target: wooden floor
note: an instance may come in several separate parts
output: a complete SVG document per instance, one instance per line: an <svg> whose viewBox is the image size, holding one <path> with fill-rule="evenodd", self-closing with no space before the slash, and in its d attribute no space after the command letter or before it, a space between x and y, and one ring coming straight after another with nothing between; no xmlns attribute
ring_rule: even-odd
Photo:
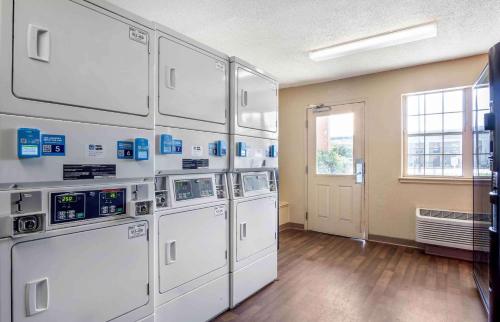
<svg viewBox="0 0 500 322"><path fill-rule="evenodd" d="M279 253L279 280L270 285L234 309L219 316L215 321L301 321L379 321L383 322L400 321L468 321L479 322L487 320L474 285L470 263L461 261L426 255L416 249L371 242L365 242L318 233L293 230L288 230L281 233L281 247Z"/></svg>

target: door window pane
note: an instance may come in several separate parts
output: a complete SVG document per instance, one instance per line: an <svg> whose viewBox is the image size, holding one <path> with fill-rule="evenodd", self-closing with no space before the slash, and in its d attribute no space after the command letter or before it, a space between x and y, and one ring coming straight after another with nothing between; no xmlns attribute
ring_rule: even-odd
<svg viewBox="0 0 500 322"><path fill-rule="evenodd" d="M460 135L445 135L443 138L444 146L443 153L446 154L462 154L462 136Z"/></svg>
<svg viewBox="0 0 500 322"><path fill-rule="evenodd" d="M424 173L424 156L422 155L409 155L408 158L408 175L423 175Z"/></svg>
<svg viewBox="0 0 500 322"><path fill-rule="evenodd" d="M337 114L325 116L318 116L316 119L316 170L317 174L339 175L353 175L353 155L354 133L354 113L347 113L343 114Z"/></svg>

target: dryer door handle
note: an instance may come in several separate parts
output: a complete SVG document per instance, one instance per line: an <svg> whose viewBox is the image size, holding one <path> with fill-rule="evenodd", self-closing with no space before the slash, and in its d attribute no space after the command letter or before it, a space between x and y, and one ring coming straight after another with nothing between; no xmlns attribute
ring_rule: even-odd
<svg viewBox="0 0 500 322"><path fill-rule="evenodd" d="M27 316L31 316L42 312L48 310L49 306L49 283L48 278L44 278L29 282L26 285L26 312Z"/></svg>
<svg viewBox="0 0 500 322"><path fill-rule="evenodd" d="M176 68L165 66L165 80L166 80L165 84L167 88L171 89L175 89L176 87Z"/></svg>
<svg viewBox="0 0 500 322"><path fill-rule="evenodd" d="M241 223L240 224L240 238L241 240L245 240L247 237L247 222L243 222Z"/></svg>
<svg viewBox="0 0 500 322"><path fill-rule="evenodd" d="M167 241L165 245L165 265L170 265L176 262L176 255L177 251L176 250L176 240L169 240L171 241Z"/></svg>
<svg viewBox="0 0 500 322"><path fill-rule="evenodd" d="M49 62L50 58L50 33L48 29L30 24L28 26L27 44L28 50L28 56L29 58L45 62Z"/></svg>

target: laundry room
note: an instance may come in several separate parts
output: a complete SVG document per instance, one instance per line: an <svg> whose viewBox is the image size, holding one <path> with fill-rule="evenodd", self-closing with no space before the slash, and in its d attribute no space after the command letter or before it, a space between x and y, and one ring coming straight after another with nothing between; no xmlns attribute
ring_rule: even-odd
<svg viewBox="0 0 500 322"><path fill-rule="evenodd" d="M500 109L500 3L496 0L396 1L328 0L172 1L148 0L0 0L0 322L241 322L369 321L392 322L500 322L500 237L499 233Z"/></svg>

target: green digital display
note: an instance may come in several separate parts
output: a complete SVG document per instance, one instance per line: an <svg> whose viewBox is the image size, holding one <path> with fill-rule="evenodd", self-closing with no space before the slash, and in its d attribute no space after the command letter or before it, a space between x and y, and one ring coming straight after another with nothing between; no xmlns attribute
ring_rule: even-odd
<svg viewBox="0 0 500 322"><path fill-rule="evenodd" d="M106 195L106 199L116 199L118 196L117 192L108 192Z"/></svg>
<svg viewBox="0 0 500 322"><path fill-rule="evenodd" d="M64 195L60 197L60 202L63 203L72 203L77 201L77 199L75 195Z"/></svg>

